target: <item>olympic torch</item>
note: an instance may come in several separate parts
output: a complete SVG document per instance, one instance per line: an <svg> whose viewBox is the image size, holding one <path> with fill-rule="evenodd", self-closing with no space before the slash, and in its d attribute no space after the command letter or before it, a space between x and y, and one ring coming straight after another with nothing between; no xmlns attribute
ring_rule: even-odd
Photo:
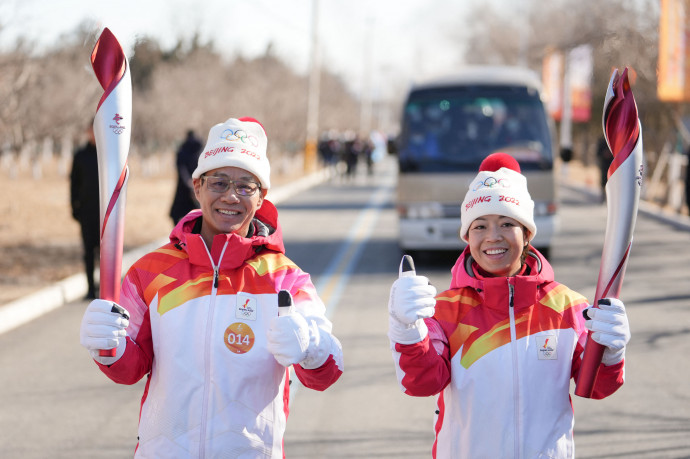
<svg viewBox="0 0 690 459"><path fill-rule="evenodd" d="M631 89L626 68L619 76L617 68L613 71L605 99L603 117L603 127L606 140L613 156L605 189L607 200L608 216L599 274L594 302L594 308L601 298L619 298L621 288L631 246L638 208L643 172L642 160L643 156L642 133L636 105ZM576 395L591 399L594 384L605 348L591 339L591 331L588 337L575 391Z"/></svg>
<svg viewBox="0 0 690 459"><path fill-rule="evenodd" d="M119 303L123 248L126 187L129 174L127 163L131 132L132 91L129 64L121 45L109 29L105 27L91 54L91 63L96 76L104 91L99 102L93 125L96 142L98 161L100 217L100 298ZM101 356L115 356L115 349L99 351Z"/></svg>

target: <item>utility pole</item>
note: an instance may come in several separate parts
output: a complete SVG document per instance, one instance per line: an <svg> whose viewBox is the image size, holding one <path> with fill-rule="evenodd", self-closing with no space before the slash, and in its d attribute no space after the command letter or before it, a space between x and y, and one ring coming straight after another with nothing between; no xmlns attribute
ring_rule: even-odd
<svg viewBox="0 0 690 459"><path fill-rule="evenodd" d="M572 108L570 76L570 57L569 52L564 53L563 73L563 90L560 129L560 154L563 161L563 168L562 172L565 177L568 173L568 162L572 159L573 153L572 128Z"/></svg>
<svg viewBox="0 0 690 459"><path fill-rule="evenodd" d="M320 54L318 30L319 21L318 17L319 13L319 0L312 0L312 18L310 72L309 79L307 117L307 126L305 150L304 163L304 168L305 172L312 172L316 169L317 161L317 147L319 127L320 74L321 70L320 61Z"/></svg>
<svg viewBox="0 0 690 459"><path fill-rule="evenodd" d="M360 98L360 136L368 139L372 126L372 93L371 88L372 62L372 56L373 44L372 35L374 19L370 17L366 20L363 53L363 71L362 86Z"/></svg>
<svg viewBox="0 0 690 459"><path fill-rule="evenodd" d="M520 27L519 38L518 66L524 67L528 67L529 59L528 59L531 28L530 16L531 10L530 0L524 0L519 3L519 14L522 18L522 26Z"/></svg>

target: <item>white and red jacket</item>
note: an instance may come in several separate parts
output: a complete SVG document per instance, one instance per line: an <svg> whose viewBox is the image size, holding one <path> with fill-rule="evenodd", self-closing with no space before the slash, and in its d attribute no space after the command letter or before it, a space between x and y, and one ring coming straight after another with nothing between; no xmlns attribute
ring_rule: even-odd
<svg viewBox="0 0 690 459"><path fill-rule="evenodd" d="M450 289L438 294L434 318L425 320L430 333L421 342L407 345L392 343L398 379L405 393L415 396L437 395L438 408L434 423L436 438L432 450L433 458L569 458L574 456L573 430L574 418L569 392L571 378L577 378L587 333L582 312L588 303L583 296L554 281L553 269L536 250L529 256L522 274L511 277L484 277L466 248L453 268ZM624 383L624 363L610 366L601 365L592 398L603 398L613 393Z"/></svg>
<svg viewBox="0 0 690 459"><path fill-rule="evenodd" d="M277 292L284 288L292 293L295 310L316 323L330 355L324 364L315 370L294 366L297 377L308 389L325 390L343 373L342 349L337 339L331 335L332 325L325 316L325 309L308 275L285 256L276 207L265 200L254 219L254 236L246 238L233 234L216 235L209 250L198 232L202 212L193 211L180 221L171 233L170 243L141 258L131 268L123 281L120 302L130 313L126 350L122 358L110 366L98 365L106 375L117 383L134 384L147 374L148 378L142 399L136 457L185 457L282 458L289 397L288 371L276 361L266 347L266 332L272 318L278 315Z"/></svg>

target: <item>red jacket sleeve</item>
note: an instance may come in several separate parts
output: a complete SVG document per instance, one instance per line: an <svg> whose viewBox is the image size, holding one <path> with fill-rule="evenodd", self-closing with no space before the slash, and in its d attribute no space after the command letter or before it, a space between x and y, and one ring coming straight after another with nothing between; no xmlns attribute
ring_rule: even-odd
<svg viewBox="0 0 690 459"><path fill-rule="evenodd" d="M324 364L318 368L314 369L305 369L299 365L294 365L295 374L301 383L306 387L314 390L321 391L325 390L337 381L342 374L342 370L338 365L333 355L329 355L329 356Z"/></svg>
<svg viewBox="0 0 690 459"><path fill-rule="evenodd" d="M294 275L281 281L280 288L289 290L293 297L296 307L309 323L315 323L320 331L321 337L319 341L323 354L328 356L325 361L320 367L312 369L306 369L299 365L293 365L296 376L305 387L320 391L325 390L337 381L341 375L344 368L342 347L339 341L332 333L332 325L325 315L326 308L322 301L319 297L309 275L295 266Z"/></svg>
<svg viewBox="0 0 690 459"><path fill-rule="evenodd" d="M450 353L447 339L437 321L433 319L424 319L430 333L421 342L413 344L403 344L395 343L393 352L398 380L406 394L414 396L430 396L438 394L449 384L451 375L450 364Z"/></svg>

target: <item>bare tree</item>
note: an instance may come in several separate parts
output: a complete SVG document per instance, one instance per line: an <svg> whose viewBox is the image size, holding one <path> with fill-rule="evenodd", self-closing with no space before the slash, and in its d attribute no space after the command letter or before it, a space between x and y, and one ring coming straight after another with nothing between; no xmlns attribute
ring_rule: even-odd
<svg viewBox="0 0 690 459"><path fill-rule="evenodd" d="M264 55L250 60L239 56L229 59L220 55L211 43L202 43L196 35L187 41L180 39L172 49L164 51L154 39L144 37L136 43L130 64L133 87L133 107L132 154L160 151L172 153L186 131L191 128L204 135L210 126L233 116L252 116L261 121L269 133L271 149L278 152L297 152L302 150L305 141L307 98L307 77L297 73L275 55L269 45ZM41 53L33 53L31 43L18 42L11 52L0 52L0 144L9 142L17 152L25 142L39 143L47 137L58 141L66 136L78 137L94 114L102 91L90 66L89 58L100 28L85 22L73 32L60 38L53 47ZM323 117L322 126L344 128L356 128L358 102L339 79L324 70L321 108Z"/></svg>
<svg viewBox="0 0 690 459"><path fill-rule="evenodd" d="M601 134L601 115L598 111L603 105L606 88L613 68L629 67L634 73L634 91L641 119L645 128L645 143L652 149L659 149L673 127L672 106L658 101L656 93L656 69L658 58L658 34L659 12L657 2L645 0L639 2L583 0L554 0L550 2L529 2L531 8L522 15L513 8L501 9L493 4L477 6L469 15L468 42L464 58L467 63L497 64L518 64L520 51L524 52L526 64L537 72L541 72L541 64L547 50L555 48L567 51L579 45L588 44L592 46L594 61L592 88L593 92L593 113L590 123L574 126L573 136L585 136L592 142Z"/></svg>

